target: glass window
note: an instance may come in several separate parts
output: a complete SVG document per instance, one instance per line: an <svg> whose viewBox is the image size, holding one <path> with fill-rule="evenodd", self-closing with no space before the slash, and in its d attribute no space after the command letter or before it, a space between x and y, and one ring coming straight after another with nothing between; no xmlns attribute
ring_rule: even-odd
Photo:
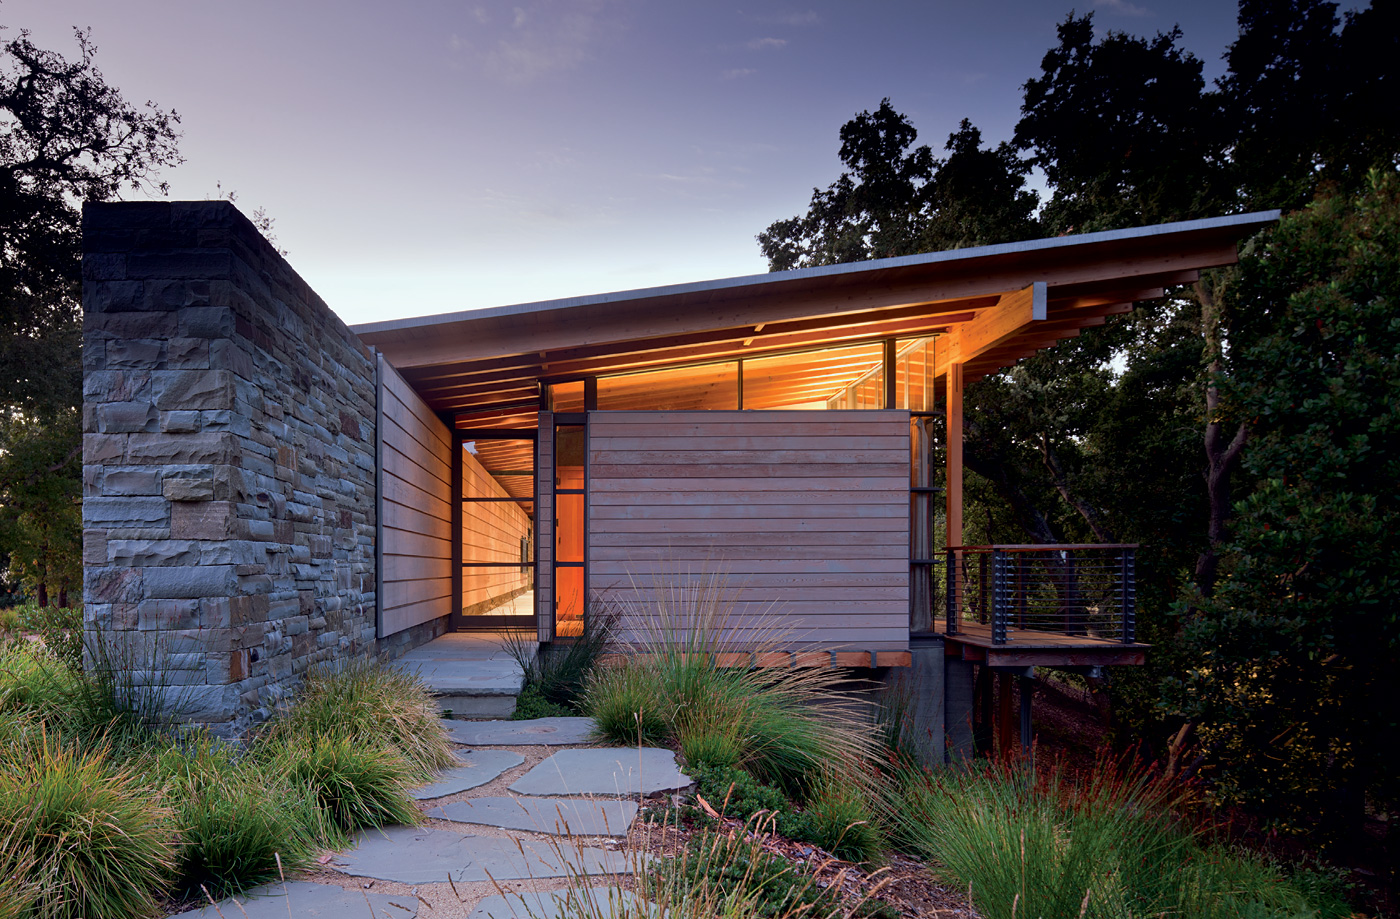
<svg viewBox="0 0 1400 919"><path fill-rule="evenodd" d="M603 410L731 410L738 409L738 362L689 366L598 378L598 409Z"/></svg>

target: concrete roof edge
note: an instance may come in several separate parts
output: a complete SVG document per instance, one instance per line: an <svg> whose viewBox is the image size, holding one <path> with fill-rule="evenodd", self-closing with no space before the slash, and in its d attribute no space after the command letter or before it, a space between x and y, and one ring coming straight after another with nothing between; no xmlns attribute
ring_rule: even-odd
<svg viewBox="0 0 1400 919"><path fill-rule="evenodd" d="M455 323L514 316L660 297L751 287L760 287L779 283L983 258L1194 232L1245 227L1261 228L1278 220L1282 211L1271 210L1138 227L1062 236L864 261L597 294L357 324L350 329L358 335L426 330Z"/></svg>

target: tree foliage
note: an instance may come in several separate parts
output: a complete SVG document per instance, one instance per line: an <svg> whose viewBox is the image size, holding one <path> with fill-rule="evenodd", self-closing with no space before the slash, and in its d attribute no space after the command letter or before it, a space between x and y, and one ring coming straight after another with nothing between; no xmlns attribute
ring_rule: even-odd
<svg viewBox="0 0 1400 919"><path fill-rule="evenodd" d="M1197 662L1187 677L1186 710L1199 721L1208 752L1223 768L1219 784L1228 794L1299 826L1323 826L1337 833L1357 827L1367 796L1395 804L1400 798L1392 741L1400 724L1400 687L1392 665L1400 647L1400 502L1395 483L1400 480L1400 174L1372 173L1372 187L1360 196L1330 196L1283 220L1260 249L1242 260L1242 276L1230 293L1232 308L1255 315L1262 332L1239 359L1226 396L1253 424L1253 441L1244 461L1254 485L1240 503L1227 557L1231 567L1215 595L1191 617L1185 634Z"/></svg>
<svg viewBox="0 0 1400 919"><path fill-rule="evenodd" d="M160 168L181 162L176 149L178 116L149 103L135 106L107 83L93 61L96 49L87 32L75 30L76 59L39 48L23 29L0 45L0 548L11 557L12 572L39 595L46 593L52 579L55 594L74 585L78 576L80 441L77 417L81 401L81 201L110 199L125 191L164 192L155 177Z"/></svg>
<svg viewBox="0 0 1400 919"><path fill-rule="evenodd" d="M980 131L965 118L946 144L947 159L938 159L927 145L913 147L918 131L885 98L875 112L863 111L840 129L840 159L847 169L826 190L814 189L807 214L774 222L757 237L771 270L784 270L1008 241L1035 236L1037 195L1024 187L1029 169L1005 142L992 150L982 148Z"/></svg>
<svg viewBox="0 0 1400 919"><path fill-rule="evenodd" d="M1148 310L1120 317L968 387L966 394L967 541L1139 541L1140 634L1155 645L1147 666L1116 673L1115 710L1123 733L1161 751L1183 725L1199 729L1200 748L1189 757L1213 770L1223 793L1295 824L1324 805L1356 824L1366 794L1395 802L1393 744L1395 687L1383 676L1396 641L1393 483L1395 479L1395 294L1394 177L1400 158L1400 0L1380 0L1345 16L1324 0L1243 0L1225 75L1209 85L1178 28L1147 38L1095 29L1092 15L1068 15L1025 93L1013 141L989 149L966 120L950 140L946 161L917 146L915 128L886 101L841 129L843 173L826 191L814 191L808 214L772 224L759 240L773 270L987 243L1054 232L1083 232L1319 202L1242 258L1241 268L1209 272ZM1045 174L1051 194L1038 213L1023 181L1031 167Z"/></svg>

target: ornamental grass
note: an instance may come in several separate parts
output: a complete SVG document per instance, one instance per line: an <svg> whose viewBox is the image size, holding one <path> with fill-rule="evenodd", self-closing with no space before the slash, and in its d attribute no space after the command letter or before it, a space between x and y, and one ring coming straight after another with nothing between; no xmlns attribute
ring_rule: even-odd
<svg viewBox="0 0 1400 919"><path fill-rule="evenodd" d="M657 582L650 590L633 589L617 599L619 643L633 646L618 664L596 670L586 690L584 708L595 719L601 739L617 744L664 744L680 751L692 765L740 766L795 797L803 797L824 767L864 761L873 750L871 721L841 688L843 673L827 668L758 668L720 665L789 650L800 642L774 610L739 617L725 576L712 572Z"/></svg>

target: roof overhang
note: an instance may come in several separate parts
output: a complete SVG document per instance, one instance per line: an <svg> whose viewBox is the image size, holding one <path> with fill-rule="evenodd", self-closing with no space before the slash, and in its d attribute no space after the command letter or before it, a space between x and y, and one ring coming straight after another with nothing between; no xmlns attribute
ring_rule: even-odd
<svg viewBox="0 0 1400 919"><path fill-rule="evenodd" d="M851 341L957 332L950 340L975 342L978 347L948 354L964 366L964 380L973 381L1131 308L1134 302L1159 298L1169 286L1195 282L1201 270L1235 263L1238 242L1279 219L1279 211L1256 213L1030 241L358 325L352 331L387 358L437 411L452 411L528 399L538 392L538 383L686 361L714 360Z"/></svg>

